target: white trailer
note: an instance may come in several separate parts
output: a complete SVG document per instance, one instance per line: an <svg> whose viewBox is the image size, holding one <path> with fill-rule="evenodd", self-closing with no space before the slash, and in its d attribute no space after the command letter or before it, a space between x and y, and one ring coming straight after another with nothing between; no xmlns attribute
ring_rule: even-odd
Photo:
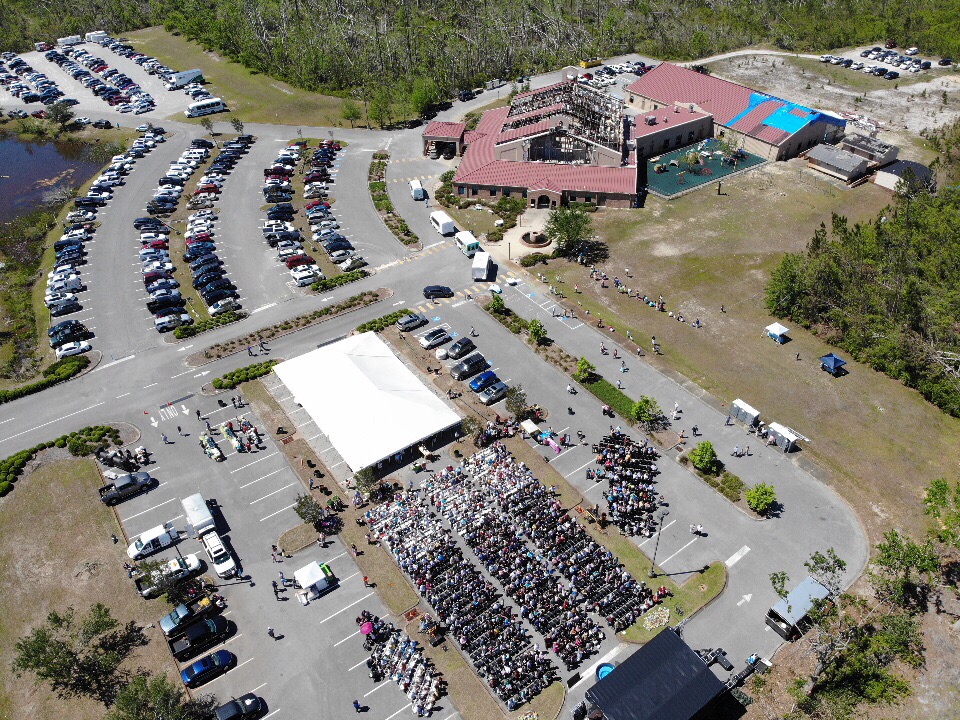
<svg viewBox="0 0 960 720"><path fill-rule="evenodd" d="M185 71L171 74L165 78L168 90L174 90L185 86L194 81L203 80L202 71L199 69Z"/></svg>
<svg viewBox="0 0 960 720"><path fill-rule="evenodd" d="M432 226L442 235L450 235L456 233L456 227L454 221L449 215L442 211L436 211L431 214L429 219Z"/></svg>
<svg viewBox="0 0 960 720"><path fill-rule="evenodd" d="M66 47L80 44L84 42L83 38L78 35L74 35L61 38L58 38L57 42L58 46L62 47Z"/></svg>
<svg viewBox="0 0 960 720"><path fill-rule="evenodd" d="M474 256L472 266L472 280L477 281L487 281L492 265L492 256L487 252L477 252Z"/></svg>
<svg viewBox="0 0 960 720"><path fill-rule="evenodd" d="M109 37L107 33L101 30L97 30L85 34L85 39L87 42L100 43Z"/></svg>

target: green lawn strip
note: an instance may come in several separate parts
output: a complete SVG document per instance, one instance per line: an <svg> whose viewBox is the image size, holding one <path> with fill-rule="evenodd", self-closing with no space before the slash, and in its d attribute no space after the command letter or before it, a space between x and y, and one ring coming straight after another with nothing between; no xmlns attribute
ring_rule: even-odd
<svg viewBox="0 0 960 720"><path fill-rule="evenodd" d="M482 235L491 232L496 227L495 222L499 219L497 215L488 210L463 209L450 207L444 209L454 220L458 228L462 230L467 230L474 234L478 238Z"/></svg>
<svg viewBox="0 0 960 720"><path fill-rule="evenodd" d="M599 378L581 384L605 404L610 406L618 415L629 423L633 424L632 409L635 401L605 379Z"/></svg>
<svg viewBox="0 0 960 720"><path fill-rule="evenodd" d="M215 123L228 122L233 117L238 117L245 122L311 126L336 126L347 123L340 116L343 98L301 90L269 76L250 71L242 65L214 52L205 52L201 46L182 37L168 32L161 27L153 27L126 34L126 38L135 49L155 57L162 62L179 71L199 68L209 84L208 89L227 103L231 113L209 116ZM172 119L197 123L200 119L187 119L181 111Z"/></svg>

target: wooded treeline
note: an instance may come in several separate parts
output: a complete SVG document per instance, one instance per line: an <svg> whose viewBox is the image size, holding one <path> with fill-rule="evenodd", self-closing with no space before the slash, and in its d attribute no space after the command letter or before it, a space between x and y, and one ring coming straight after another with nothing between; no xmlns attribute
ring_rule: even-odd
<svg viewBox="0 0 960 720"><path fill-rule="evenodd" d="M160 23L251 67L305 88L343 91L390 81L412 82L416 77L429 77L448 93L498 76L508 79L576 61L587 55L607 56L636 50L660 57L691 59L756 43L770 43L789 50L813 51L892 38L921 47L923 52L960 56L960 10L953 0L878 2L874 0L615 0L480 0L467 4L450 0L91 0L87 2L6 0L0 19L0 46L24 51L33 41L98 29L115 33Z"/></svg>
<svg viewBox="0 0 960 720"><path fill-rule="evenodd" d="M960 378L949 370L960 369L960 190L957 186L959 122L936 133L942 148L950 148L953 155L942 155L938 163L942 178L953 178L953 185L942 184L935 196L917 183L900 182L894 204L871 223L851 226L844 217L834 215L830 229L822 225L808 245L806 253L787 254L772 275L766 291L766 304L773 314L812 328L817 334L862 361L921 392L924 397L951 415L960 417Z"/></svg>

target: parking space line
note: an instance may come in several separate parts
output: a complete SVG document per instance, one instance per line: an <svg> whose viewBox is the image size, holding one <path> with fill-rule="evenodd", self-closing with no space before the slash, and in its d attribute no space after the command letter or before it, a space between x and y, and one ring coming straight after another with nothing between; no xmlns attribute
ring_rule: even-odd
<svg viewBox="0 0 960 720"><path fill-rule="evenodd" d="M252 689L250 692L255 692L259 690L267 684L268 683L264 683Z"/></svg>
<svg viewBox="0 0 960 720"><path fill-rule="evenodd" d="M165 505L177 499L175 498L170 498L170 499L141 512L137 513L122 520L125 523L133 519Z"/></svg>
<svg viewBox="0 0 960 720"><path fill-rule="evenodd" d="M374 594L372 590L371 592L365 595L356 601L342 608L336 612L324 619L318 622L322 624L333 618L353 606L365 600Z"/></svg>
<svg viewBox="0 0 960 720"><path fill-rule="evenodd" d="M569 479L573 475L582 470L591 464L596 460L592 459L580 467L572 471L568 474L563 476L565 479Z"/></svg>
<svg viewBox="0 0 960 720"><path fill-rule="evenodd" d="M257 503L282 491L289 488L296 484L296 482L293 482L266 495L260 498L249 503L251 505Z"/></svg>
<svg viewBox="0 0 960 720"><path fill-rule="evenodd" d="M230 471L230 474L233 474L253 465L271 457L279 453L275 451L270 454L260 458L245 465Z"/></svg>
<svg viewBox="0 0 960 720"><path fill-rule="evenodd" d="M265 716L263 720L266 720L274 715L280 711L278 708L277 710L275 710L266 716Z"/></svg>
<svg viewBox="0 0 960 720"><path fill-rule="evenodd" d="M365 694L364 695L365 698L370 696L375 692L384 687L394 685L394 683L383 681L372 690Z"/></svg>
<svg viewBox="0 0 960 720"><path fill-rule="evenodd" d="M410 709L408 705L406 705L402 707L397 711L388 717L386 720L390 720L405 710L406 710Z"/></svg>
<svg viewBox="0 0 960 720"><path fill-rule="evenodd" d="M661 562L660 566L661 568L670 560L688 547L695 542L698 538L696 537L690 541L676 552Z"/></svg>
<svg viewBox="0 0 960 720"><path fill-rule="evenodd" d="M251 482L244 485L239 486L240 489L242 489L274 475L281 472L287 468L280 468Z"/></svg>
<svg viewBox="0 0 960 720"><path fill-rule="evenodd" d="M362 660L352 667L348 669L348 672L353 670L365 664L371 659L368 657Z"/></svg>
<svg viewBox="0 0 960 720"><path fill-rule="evenodd" d="M727 560L725 562L726 567L730 568L746 555L750 550L749 546L744 546L739 550Z"/></svg>
<svg viewBox="0 0 960 720"><path fill-rule="evenodd" d="M669 523L661 528L660 532L667 529L676 522L676 518ZM656 536L652 534L650 537L643 541L638 544L638 547L642 547L646 542L648 542Z"/></svg>
<svg viewBox="0 0 960 720"><path fill-rule="evenodd" d="M242 633L239 633L224 641L223 645L225 645L237 639L242 636Z"/></svg>
<svg viewBox="0 0 960 720"><path fill-rule="evenodd" d="M297 504L295 503L287 506L265 517L260 519L261 522L268 519L289 509L294 507Z"/></svg>
<svg viewBox="0 0 960 720"><path fill-rule="evenodd" d="M59 422L65 419L82 413L105 404L105 401L104 401L66 415L51 421L42 424L8 437L0 439L0 442L5 442L55 423Z"/></svg>
<svg viewBox="0 0 960 720"><path fill-rule="evenodd" d="M340 645L354 637L359 634L361 634L359 630L353 633L340 641L334 644L334 648Z"/></svg>

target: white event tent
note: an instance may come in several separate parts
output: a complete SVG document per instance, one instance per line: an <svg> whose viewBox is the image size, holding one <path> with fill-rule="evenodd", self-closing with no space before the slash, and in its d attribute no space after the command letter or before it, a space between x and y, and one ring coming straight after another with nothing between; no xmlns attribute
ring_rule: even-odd
<svg viewBox="0 0 960 720"><path fill-rule="evenodd" d="M353 472L368 467L457 424L460 418L407 368L382 339L373 331L345 338L275 366L274 371L332 444Z"/></svg>

